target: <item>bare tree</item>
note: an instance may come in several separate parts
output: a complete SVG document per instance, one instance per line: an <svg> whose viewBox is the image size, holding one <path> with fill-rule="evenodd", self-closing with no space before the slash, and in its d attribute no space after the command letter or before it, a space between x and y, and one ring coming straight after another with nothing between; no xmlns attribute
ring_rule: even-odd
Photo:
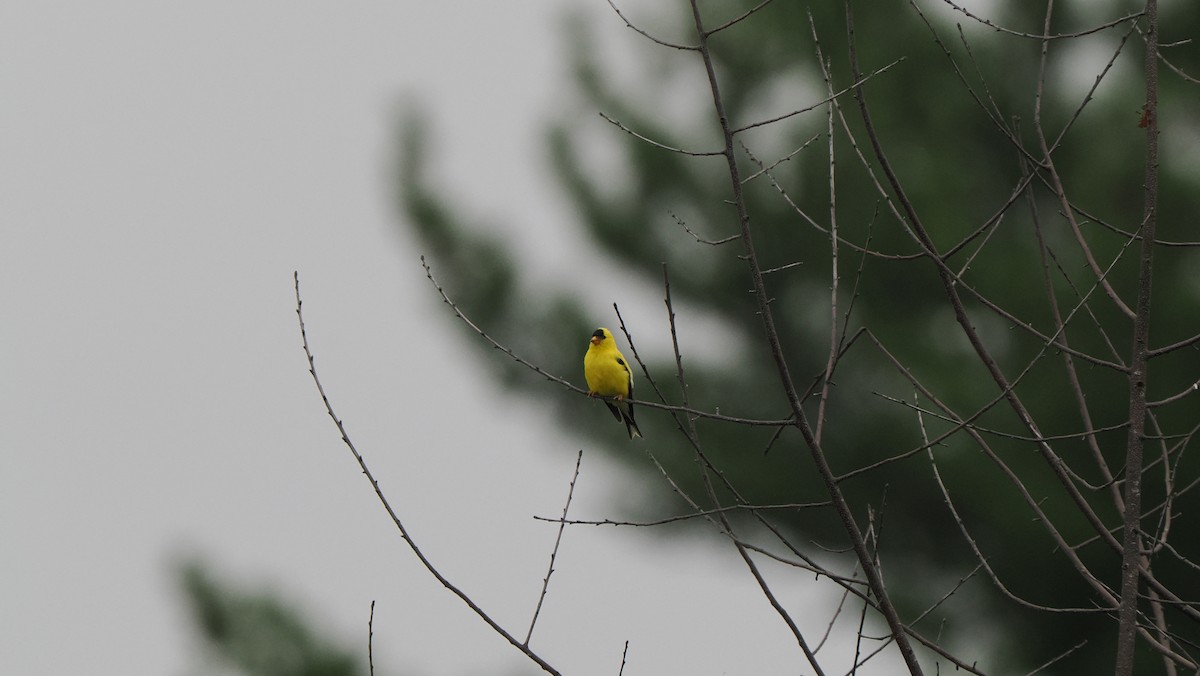
<svg viewBox="0 0 1200 676"><path fill-rule="evenodd" d="M812 53L803 56L824 83L819 97L778 112L730 105L720 41L778 17L770 0L732 12L688 0L688 26L675 37L657 33L608 0L615 15L653 47L689 58L707 81L709 145L693 146L619 115L604 114L616 134L652 152L691 163L721 162L723 179L706 186L709 204L681 206L718 215L699 225L679 215L658 226L688 233L691 245L737 259L754 301L740 318L770 354L770 377L754 383L762 405L782 412L772 417L738 413L740 401L694 404L677 330L671 268L662 263L661 278L677 391L638 354L636 334L613 309L650 392L640 388L637 403L661 433L673 429L698 475L652 457L667 486L692 509L680 518L703 519L729 543L793 637L807 668L821 675L824 638L806 635L759 566L768 559L837 587L861 609L854 669L893 646L912 675L947 667L980 674L1031 663L1041 673L1107 662L1116 674L1200 672L1200 589L1195 538L1176 536L1200 472L1186 452L1197 431L1194 394L1200 386L1197 325L1177 294L1166 307L1150 303L1156 273L1185 270L1199 243L1161 237L1159 69L1187 86L1197 81L1164 55L1157 2L1062 29L1053 0L1046 0L1040 30L1016 29L948 1L909 2L907 18L921 22L957 95L971 99L971 117L949 122L977 129L1008 154L978 199L984 218L961 213L948 220L915 184L939 181L951 190L967 153L922 166L894 148L912 149L892 122L890 106L913 106L937 115L938 100L878 101L877 94L907 56L881 34L860 35L855 15L880 10L846 1L842 18L844 56L828 52L829 28L808 14ZM1140 218L1103 204L1103 198L1130 186L1082 190L1067 148L1117 152L1086 115L1117 65L1139 63L1142 108L1120 123L1140 134L1143 157L1116 160L1140 165ZM1013 659L982 653L967 640L945 641L936 614L962 618L979 611L960 592L970 584L1024 613L1086 624L1088 636ZM926 284L922 312L945 320L927 328L956 355L949 373L861 307L910 303L896 288ZM559 672L530 647L537 611L522 641L437 571L404 529L321 389L305 335L304 350L329 414L404 539L432 575L513 646L549 673ZM558 398L589 395L572 373L530 359L455 301L422 258L429 279L456 316ZM889 522L887 546L881 546L882 521L914 493L864 499L855 482L909 483L926 481L922 500L940 508L938 536L918 538L919 521ZM1027 108L1014 110L1001 64L977 61L974 40L1011 44L1013 53L1035 49ZM929 560L939 553L906 551L910 547L948 547L963 553L957 571L930 576L937 582L895 598L893 561ZM750 479L768 451L819 480L784 488L785 502L759 503ZM1072 45L1102 34L1110 51L1071 108L1061 108ZM867 399L886 408L897 427L870 460L846 466L849 434L877 409L856 403ZM821 307L822 364L811 377L799 377L797 366L812 360L793 349L797 303ZM830 514L841 531L837 564L780 521L781 514ZM763 248L761 221L769 218L817 235L825 248ZM1073 582L1042 597L1000 555L1017 550L1025 570L1045 570ZM729 427L745 438L737 469L698 426L700 420ZM819 200L788 166L801 160L824 169L824 194ZM583 520L567 518L579 464L558 526L589 524L652 527L673 521ZM824 293L791 293L804 267L824 275ZM1022 513L1020 527L999 526L987 516L995 495L1002 510ZM1162 315L1174 317L1167 334L1188 331L1163 342L1150 339ZM785 148L779 140L814 120L818 131ZM968 28L932 15L948 9L960 15ZM552 552L537 609L555 568ZM440 218L424 203L417 210L431 222ZM1194 193L1169 199L1195 205Z"/></svg>

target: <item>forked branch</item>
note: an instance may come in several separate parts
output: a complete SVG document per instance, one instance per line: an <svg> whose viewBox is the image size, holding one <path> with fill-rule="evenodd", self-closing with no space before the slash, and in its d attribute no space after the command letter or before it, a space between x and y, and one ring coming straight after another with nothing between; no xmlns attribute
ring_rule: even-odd
<svg viewBox="0 0 1200 676"><path fill-rule="evenodd" d="M296 311L304 351L312 378L328 415L335 425L341 438L371 485L377 497L396 527L401 537L423 566L437 581L461 600L494 631L534 662L546 672L557 676L560 672L502 627L464 592L443 575L426 556L408 532L382 490L367 464L348 434L342 421L336 414L315 369L315 358L309 346L302 310L298 271L293 273L296 302Z"/></svg>
<svg viewBox="0 0 1200 676"><path fill-rule="evenodd" d="M732 191L732 201L736 212L753 289L769 347L786 397L794 419L793 424L800 432L829 494L894 640L911 674L915 676L923 673L898 612L892 603L877 566L854 516L837 482L823 450L805 416L777 331L762 271L752 237L750 217L735 152L734 127L727 114L701 13L697 0L690 0L698 40L698 49L707 75L714 108L724 141L724 150Z"/></svg>

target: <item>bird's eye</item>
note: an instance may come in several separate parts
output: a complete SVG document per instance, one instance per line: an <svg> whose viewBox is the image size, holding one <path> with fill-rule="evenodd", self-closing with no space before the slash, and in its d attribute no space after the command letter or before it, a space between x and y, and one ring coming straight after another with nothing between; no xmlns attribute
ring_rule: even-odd
<svg viewBox="0 0 1200 676"><path fill-rule="evenodd" d="M595 331L593 335L593 336L602 340L606 338L606 336L603 330L599 329L600 330Z"/></svg>

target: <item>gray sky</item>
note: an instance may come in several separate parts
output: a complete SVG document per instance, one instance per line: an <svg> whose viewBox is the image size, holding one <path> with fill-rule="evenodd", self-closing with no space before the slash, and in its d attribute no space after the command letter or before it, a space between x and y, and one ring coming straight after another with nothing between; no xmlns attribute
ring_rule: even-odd
<svg viewBox="0 0 1200 676"><path fill-rule="evenodd" d="M374 598L377 673L534 673L534 669L424 573L402 543L320 407L300 350L292 294L292 270L300 270L310 340L328 393L391 500L433 561L514 632L524 635L554 538L554 528L530 517L560 513L578 447L586 450L572 514L596 519L612 513L630 481L582 438L573 438L531 404L505 397L486 377L466 332L452 321L423 277L414 240L398 231L388 186L397 114L407 96L423 102L435 126L437 174L473 211L515 225L514 237L562 237L552 224L565 218L542 160L541 129L567 88L560 29L565 2L168 3L58 1L7 4L0 12L0 312L0 410L0 670L8 674L188 674L199 655L170 572L173 560L195 554L244 585L261 585L295 599L325 631L365 648L368 605ZM631 640L627 674L793 674L802 669L800 651L727 546L696 549L684 541L661 542L654 532L588 528L568 530L534 645L567 674L616 674L624 641ZM807 611L833 592L800 575L764 567L809 632L822 632L829 615ZM596 28L613 41L635 37L597 2Z"/></svg>

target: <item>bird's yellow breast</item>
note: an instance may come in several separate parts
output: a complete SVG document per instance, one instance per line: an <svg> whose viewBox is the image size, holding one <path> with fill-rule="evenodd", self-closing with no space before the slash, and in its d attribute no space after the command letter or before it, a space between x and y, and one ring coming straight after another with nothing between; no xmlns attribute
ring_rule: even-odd
<svg viewBox="0 0 1200 676"><path fill-rule="evenodd" d="M629 389L630 373L621 356L617 350L600 348L593 346L586 352L584 361L585 375L589 390L603 396L612 396L629 397Z"/></svg>

